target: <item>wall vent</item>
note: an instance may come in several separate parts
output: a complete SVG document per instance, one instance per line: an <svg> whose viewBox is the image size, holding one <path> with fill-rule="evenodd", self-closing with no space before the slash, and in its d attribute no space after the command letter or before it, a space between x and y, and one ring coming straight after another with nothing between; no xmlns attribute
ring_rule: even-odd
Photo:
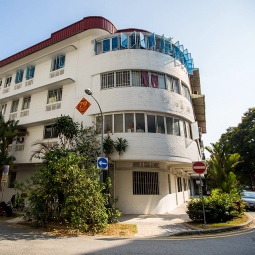
<svg viewBox="0 0 255 255"><path fill-rule="evenodd" d="M29 80L25 82L25 86L29 86L33 84L33 79L31 80Z"/></svg>
<svg viewBox="0 0 255 255"><path fill-rule="evenodd" d="M61 69L50 73L50 76L48 77L53 78L64 74L64 69Z"/></svg>
<svg viewBox="0 0 255 255"><path fill-rule="evenodd" d="M22 87L22 83L18 83L20 84L16 84L14 87L14 90L20 89Z"/></svg>
<svg viewBox="0 0 255 255"><path fill-rule="evenodd" d="M61 103L57 103L55 104L47 105L46 107L46 111L49 111L59 109L61 108Z"/></svg>

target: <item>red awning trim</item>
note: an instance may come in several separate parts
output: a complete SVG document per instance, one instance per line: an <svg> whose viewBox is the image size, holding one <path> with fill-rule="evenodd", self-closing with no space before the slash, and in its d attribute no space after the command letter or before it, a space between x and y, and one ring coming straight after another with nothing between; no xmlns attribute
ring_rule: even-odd
<svg viewBox="0 0 255 255"><path fill-rule="evenodd" d="M96 16L89 16L91 17L86 17L79 21L71 25L53 33L52 33L50 38L37 44L26 49L9 57L0 61L0 67L2 67L11 63L17 60L27 56L38 51L56 43L74 35L90 29L94 29L96 28L105 30L112 34L116 32L117 30L115 26L108 20L102 17Z"/></svg>

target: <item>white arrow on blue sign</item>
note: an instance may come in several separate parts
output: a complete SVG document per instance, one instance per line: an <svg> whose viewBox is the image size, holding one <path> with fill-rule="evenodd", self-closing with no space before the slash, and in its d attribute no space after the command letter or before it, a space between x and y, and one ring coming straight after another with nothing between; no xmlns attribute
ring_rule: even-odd
<svg viewBox="0 0 255 255"><path fill-rule="evenodd" d="M108 170L108 158L100 157L98 157L97 160L97 168L99 169Z"/></svg>

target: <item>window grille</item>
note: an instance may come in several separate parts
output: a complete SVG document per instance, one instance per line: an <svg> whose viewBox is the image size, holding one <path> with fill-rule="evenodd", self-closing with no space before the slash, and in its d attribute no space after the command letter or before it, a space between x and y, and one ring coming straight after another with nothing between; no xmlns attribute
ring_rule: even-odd
<svg viewBox="0 0 255 255"><path fill-rule="evenodd" d="M130 72L128 71L122 71L120 72L116 72L116 87L125 86L130 86Z"/></svg>
<svg viewBox="0 0 255 255"><path fill-rule="evenodd" d="M133 174L133 194L136 195L159 195L159 187L158 172L148 172L134 171Z"/></svg>
<svg viewBox="0 0 255 255"><path fill-rule="evenodd" d="M102 74L101 76L101 87L102 89L114 87L114 73L113 72L111 73Z"/></svg>

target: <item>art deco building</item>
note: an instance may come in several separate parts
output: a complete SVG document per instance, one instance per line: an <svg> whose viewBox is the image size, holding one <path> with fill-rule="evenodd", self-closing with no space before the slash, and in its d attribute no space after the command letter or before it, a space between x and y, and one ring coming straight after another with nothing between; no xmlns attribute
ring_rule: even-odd
<svg viewBox="0 0 255 255"><path fill-rule="evenodd" d="M51 128L55 118L64 115L69 115L76 121L83 122L85 126L94 125L100 113L98 106L91 96L85 94L84 90L89 87L103 112L105 135L109 134L113 140L119 137L127 140L129 147L120 157L116 151L111 157L110 171L113 181L114 195L119 197L118 207L125 213L163 214L169 212L177 206L187 200L197 187L192 180L192 162L203 160L202 134L206 132L205 107L204 97L201 93L199 69L194 68L192 56L181 44L168 37L137 28L132 28L119 30L108 20L102 17L87 17L50 35L50 38L7 58L0 61L0 104L5 120L12 119L19 120L20 128L27 131L27 135L19 138L9 148L9 153L15 155L16 159L14 166L9 175L9 179L4 194L4 200L8 201L14 192L13 180L24 180L33 174L39 162L38 158L30 161L31 152L35 149L31 146L37 139L42 139L50 145L56 143L58 139ZM84 115L77 111L76 106L83 97L92 104Z"/></svg>

